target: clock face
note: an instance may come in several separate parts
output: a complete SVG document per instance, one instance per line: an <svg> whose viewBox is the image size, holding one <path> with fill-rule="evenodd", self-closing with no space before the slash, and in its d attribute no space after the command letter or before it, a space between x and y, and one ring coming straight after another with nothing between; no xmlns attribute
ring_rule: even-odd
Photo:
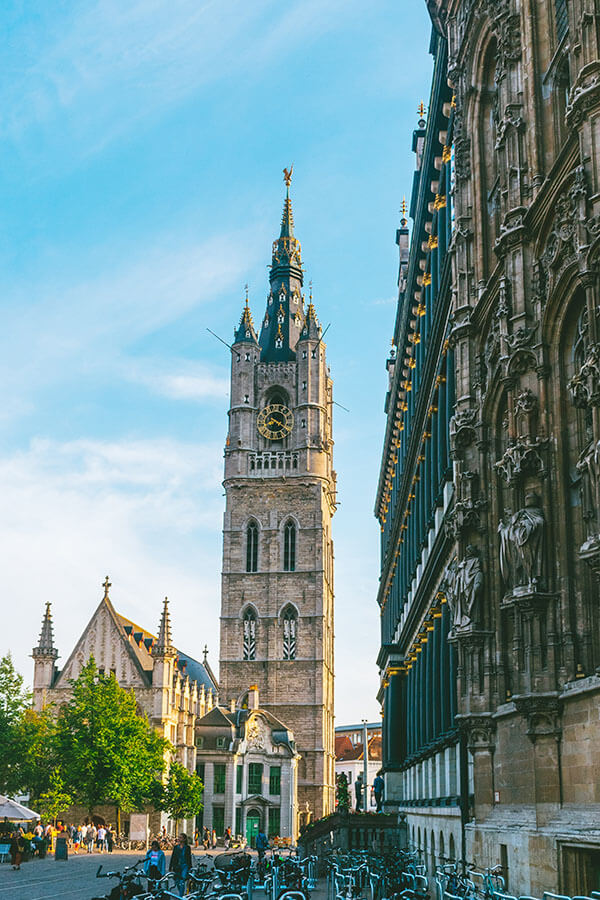
<svg viewBox="0 0 600 900"><path fill-rule="evenodd" d="M285 405L279 404L272 404L267 406L258 414L257 421L257 425L259 433L269 440L275 440L280 439L286 436L291 432L293 425L293 414Z"/></svg>

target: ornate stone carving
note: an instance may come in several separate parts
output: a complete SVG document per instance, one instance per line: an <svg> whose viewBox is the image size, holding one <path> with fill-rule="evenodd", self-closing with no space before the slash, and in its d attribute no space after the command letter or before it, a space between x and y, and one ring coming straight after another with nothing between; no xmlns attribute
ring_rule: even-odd
<svg viewBox="0 0 600 900"><path fill-rule="evenodd" d="M449 537L456 539L470 529L480 530L480 513L487 505L487 500L478 496L478 474L469 470L458 474L457 479L457 497L452 509L446 518L445 528Z"/></svg>
<svg viewBox="0 0 600 900"><path fill-rule="evenodd" d="M511 439L502 457L495 464L495 468L504 479L508 485L513 485L526 475L544 476L545 471L540 451L548 442L547 438L534 438L528 436Z"/></svg>
<svg viewBox="0 0 600 900"><path fill-rule="evenodd" d="M518 393L515 399L514 408L518 434L522 436L527 436L535 434L537 426L538 410L538 397L528 388L526 388Z"/></svg>
<svg viewBox="0 0 600 900"><path fill-rule="evenodd" d="M478 550L474 545L469 544L466 549L464 558L459 562L453 561L447 569L444 578L446 594L450 609L454 631L470 627L477 614L476 608L483 586L483 569Z"/></svg>
<svg viewBox="0 0 600 900"><path fill-rule="evenodd" d="M476 422L478 414L478 410L473 408L469 408L456 413L451 419L449 427L451 447L454 452L462 450L472 444L476 436Z"/></svg>
<svg viewBox="0 0 600 900"><path fill-rule="evenodd" d="M574 405L579 408L583 408L595 406L600 406L600 343L595 343L590 346L583 364L577 374L569 381L568 386Z"/></svg>
<svg viewBox="0 0 600 900"><path fill-rule="evenodd" d="M566 119L570 127L577 126L581 124L590 110L597 106L600 101L600 63L596 60L582 68L570 92L569 103L566 112Z"/></svg>
<svg viewBox="0 0 600 900"><path fill-rule="evenodd" d="M583 517L587 524L588 535L579 552L584 558L594 554L600 553L600 441L591 440L581 454L577 463L577 469L581 476L581 490Z"/></svg>
<svg viewBox="0 0 600 900"><path fill-rule="evenodd" d="M537 494L527 493L525 500L525 507L513 514L507 509L497 528L500 541L500 567L503 580L508 589L525 589L531 592L537 592L541 586L543 566L545 527L545 519Z"/></svg>
<svg viewBox="0 0 600 900"><path fill-rule="evenodd" d="M491 751L494 747L494 737L496 728L496 724L489 713L489 714L457 716L457 720L461 730L467 737L467 746L471 753L482 751Z"/></svg>
<svg viewBox="0 0 600 900"><path fill-rule="evenodd" d="M556 695L533 694L526 696L513 697L517 711L527 719L527 735L533 742L542 737L551 737L558 739L561 735L559 699Z"/></svg>
<svg viewBox="0 0 600 900"><path fill-rule="evenodd" d="M264 722L256 716L253 716L248 724L246 733L248 748L259 750L267 752L270 748L271 744Z"/></svg>

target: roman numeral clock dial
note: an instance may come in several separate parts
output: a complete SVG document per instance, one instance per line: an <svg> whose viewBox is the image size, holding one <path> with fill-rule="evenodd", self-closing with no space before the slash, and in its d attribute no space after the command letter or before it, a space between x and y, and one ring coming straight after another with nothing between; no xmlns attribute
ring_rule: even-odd
<svg viewBox="0 0 600 900"><path fill-rule="evenodd" d="M257 427L260 434L268 440L276 440L281 439L288 435L292 430L294 418L291 410L284 405L280 404L270 404L260 411L257 417Z"/></svg>

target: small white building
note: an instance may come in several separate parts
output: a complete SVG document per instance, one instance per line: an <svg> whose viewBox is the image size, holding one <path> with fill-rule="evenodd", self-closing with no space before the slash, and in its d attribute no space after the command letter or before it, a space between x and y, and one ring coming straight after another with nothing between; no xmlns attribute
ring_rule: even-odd
<svg viewBox="0 0 600 900"><path fill-rule="evenodd" d="M214 829L220 839L228 826L234 835L243 835L252 846L260 828L264 829L270 839L277 837L295 845L298 831L297 816L297 766L299 758L292 731L268 711L259 708L258 688L252 685L239 707L215 707L196 723L197 771L204 783L204 800L203 823L210 830Z"/></svg>
<svg viewBox="0 0 600 900"><path fill-rule="evenodd" d="M343 726L337 726L335 730L335 748L336 756L335 767L336 777L342 773L346 775L353 809L356 803L354 785L359 774L364 777L364 756L363 747L364 739L363 724ZM381 723L368 723L367 728L368 756L367 764L369 808L374 808L375 804L372 795L372 787L374 779L382 764L382 728Z"/></svg>

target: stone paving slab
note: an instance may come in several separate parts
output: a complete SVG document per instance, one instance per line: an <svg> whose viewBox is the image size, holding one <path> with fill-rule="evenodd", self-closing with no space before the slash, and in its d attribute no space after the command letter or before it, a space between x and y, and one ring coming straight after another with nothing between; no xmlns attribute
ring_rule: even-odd
<svg viewBox="0 0 600 900"><path fill-rule="evenodd" d="M101 863L104 871L121 871L126 866L130 866L145 855L143 851L121 851L112 853L76 854L70 853L68 861L56 861L52 855L43 860L35 859L22 865L20 871L14 871L9 862L0 864L0 900L75 900L91 900L92 896L103 896L117 880L96 879L97 868ZM225 851L221 849L213 852L191 851L195 861L200 862ZM320 881L310 900L325 900L326 894L325 880ZM255 894L255 900L263 900L264 893L259 889ZM167 864L171 852L166 850Z"/></svg>

